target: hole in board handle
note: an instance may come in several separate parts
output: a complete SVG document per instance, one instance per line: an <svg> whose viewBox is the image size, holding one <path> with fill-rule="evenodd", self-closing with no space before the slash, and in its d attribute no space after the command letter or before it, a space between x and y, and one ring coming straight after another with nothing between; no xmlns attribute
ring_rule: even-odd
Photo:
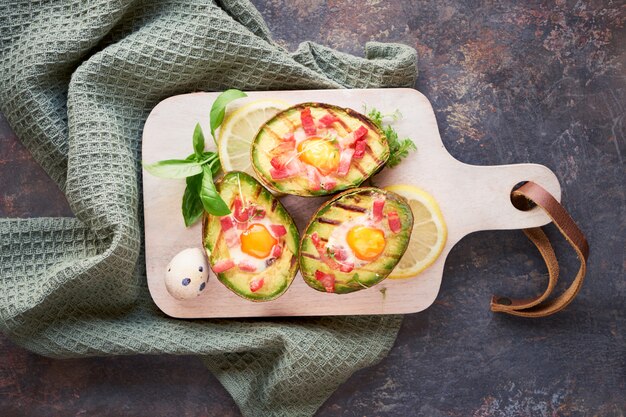
<svg viewBox="0 0 626 417"><path fill-rule="evenodd" d="M521 211L529 211L536 207L535 203L521 196L514 197L513 192L521 187L529 181L521 181L513 186L510 192L510 200L513 206L517 209Z"/></svg>

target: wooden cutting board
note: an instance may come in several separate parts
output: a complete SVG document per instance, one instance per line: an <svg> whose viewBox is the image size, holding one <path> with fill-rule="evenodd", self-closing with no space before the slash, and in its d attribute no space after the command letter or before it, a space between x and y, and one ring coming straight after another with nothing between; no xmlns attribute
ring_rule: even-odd
<svg viewBox="0 0 626 417"><path fill-rule="evenodd" d="M412 313L424 310L433 303L439 291L445 260L452 247L467 234L482 230L527 228L546 224L550 219L537 208L527 212L518 211L510 202L510 191L519 181L530 180L539 183L560 200L560 186L554 173L544 166L533 164L490 166L472 166L454 159L446 150L441 140L433 110L427 98L414 89L396 89L324 90L250 92L248 98L236 101L229 108L229 112L251 101L264 98L280 99L292 104L311 101L329 103L362 111L364 105L374 106L385 114L400 109L403 118L393 124L401 137L408 136L414 139L418 149L396 168L383 170L373 181L380 187L393 184L413 184L432 194L439 204L448 227L448 239L441 255L433 265L416 277L408 279L387 279L372 288L345 295L322 293L307 287L299 273L286 293L275 301L254 303L243 299L231 292L211 273L207 287L202 295L193 300L179 301L169 295L163 282L166 266L174 255L187 247L202 247L200 223L185 229L181 213L181 200L185 185L184 180L171 180L154 177L144 172L143 181L146 265L149 290L157 306L167 315L182 318L344 315ZM183 158L192 153L191 137L196 123L200 122L207 138L207 148L214 149L209 133L209 110L218 93L194 93L171 97L161 102L153 109L146 122L143 135L143 160L150 162L164 159ZM285 196L281 201L293 217L301 232L312 214L326 199Z"/></svg>

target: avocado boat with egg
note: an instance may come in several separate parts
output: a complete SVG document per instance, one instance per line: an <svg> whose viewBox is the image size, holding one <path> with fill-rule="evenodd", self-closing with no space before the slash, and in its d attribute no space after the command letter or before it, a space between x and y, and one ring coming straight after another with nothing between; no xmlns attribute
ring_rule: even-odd
<svg viewBox="0 0 626 417"><path fill-rule="evenodd" d="M386 137L380 128L365 116L351 109L320 103L302 103L289 108L279 113L269 120L259 129L251 148L252 165L259 179L269 188L277 192L302 196L315 196L333 194L339 191L359 186L362 182L381 169L389 157L389 148Z"/></svg>
<svg viewBox="0 0 626 417"><path fill-rule="evenodd" d="M229 289L242 297L254 301L267 301L275 299L284 293L292 282L298 267L298 255L299 233L289 214L275 197L249 174L233 171L226 174L217 184L217 190L231 210L231 214L224 216L206 214L203 220L203 244L208 256L210 265L220 281Z"/></svg>
<svg viewBox="0 0 626 417"><path fill-rule="evenodd" d="M390 274L406 250L410 239L413 222L413 214L407 202L397 194L372 187L349 190L336 196L321 207L313 217L306 229L300 245L300 265L301 273L306 283L316 290L340 294L348 293L368 288L380 282Z"/></svg>

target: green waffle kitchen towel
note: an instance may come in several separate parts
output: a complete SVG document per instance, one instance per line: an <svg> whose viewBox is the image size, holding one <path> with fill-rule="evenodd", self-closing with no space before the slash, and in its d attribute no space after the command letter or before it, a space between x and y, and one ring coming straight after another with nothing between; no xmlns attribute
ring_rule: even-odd
<svg viewBox="0 0 626 417"><path fill-rule="evenodd" d="M227 389L246 416L311 416L333 390L356 370L374 363L386 354L394 341L402 318L396 316L183 321L167 317L153 305L147 289L142 244L140 141L143 125L150 110L168 96L195 91L298 89L388 87L412 86L416 78L416 51L398 44L367 43L365 59L352 56L306 41L293 53L275 44L258 11L246 0L99 1L65 0L39 2L6 0L0 6L0 108L23 143L65 193L76 218L0 219L0 327L16 343L40 354L61 358L101 355L158 354L197 354Z"/></svg>

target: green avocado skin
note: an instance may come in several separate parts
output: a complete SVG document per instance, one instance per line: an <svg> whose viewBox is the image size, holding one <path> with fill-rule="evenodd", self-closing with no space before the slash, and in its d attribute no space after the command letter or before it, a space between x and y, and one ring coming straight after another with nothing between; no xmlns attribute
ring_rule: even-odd
<svg viewBox="0 0 626 417"><path fill-rule="evenodd" d="M310 287L319 291L327 292L325 288L316 278L314 273L318 270L335 275L334 294L344 294L369 288L384 280L393 270L406 250L410 240L413 223L413 214L410 207L404 198L392 192L372 187L364 187L346 191L336 196L323 205L312 218L304 232L300 244L300 269L304 280ZM373 201L381 195L385 196L384 217L378 227L385 231L386 239L385 249L379 257L361 268L357 268L347 273L332 268L322 260L311 238L312 233L317 233L322 240L327 239L338 225L330 223L344 222L367 215L372 207ZM391 232L388 227L386 216L389 211L397 211L401 224L401 230L396 233Z"/></svg>
<svg viewBox="0 0 626 417"><path fill-rule="evenodd" d="M217 190L230 208L236 196L243 194L244 198L265 209L266 214L274 224L282 224L287 229L287 233L284 237L284 247L283 252L277 260L263 272L257 273L244 272L235 267L221 273L216 274L219 281L236 294L251 301L271 301L281 296L291 285L298 269L299 235L298 229L287 211L273 195L255 179L247 173L236 171L230 171L216 184ZM220 260L229 259L229 253L221 234L220 217L205 213L203 219L202 235L203 239L203 245L212 268ZM252 279L263 276L264 286L256 292L251 291L249 283Z"/></svg>
<svg viewBox="0 0 626 417"><path fill-rule="evenodd" d="M266 122L259 130L251 147L251 159L253 168L260 181L268 188L276 192L307 197L330 195L360 186L363 182L382 169L389 158L389 146L384 132L366 116L349 108L344 108L324 103L309 102L295 105L282 111ZM311 109L314 116L321 116L330 111L347 125L354 127L363 125L368 128L370 137L369 146L377 160L362 160L362 173L352 169L344 179L337 179L337 186L331 190L311 190L308 186L305 178L296 178L288 180L273 180L269 170L271 165L266 153L279 143L274 137L280 137L289 131L295 125L299 125L300 112L307 107Z"/></svg>

